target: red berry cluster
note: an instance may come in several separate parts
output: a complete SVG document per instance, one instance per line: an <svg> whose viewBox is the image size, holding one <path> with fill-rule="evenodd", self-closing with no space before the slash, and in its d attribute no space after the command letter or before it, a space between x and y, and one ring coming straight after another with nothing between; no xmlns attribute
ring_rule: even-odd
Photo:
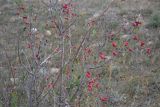
<svg viewBox="0 0 160 107"><path fill-rule="evenodd" d="M138 21L136 21L132 23L132 26L136 27L140 27L138 26L142 25L142 22Z"/></svg>
<svg viewBox="0 0 160 107"><path fill-rule="evenodd" d="M73 5L71 4L63 4L62 6L62 10L65 15L71 15L73 17L77 16L77 14L73 12ZM68 20L68 17L65 17L66 20Z"/></svg>

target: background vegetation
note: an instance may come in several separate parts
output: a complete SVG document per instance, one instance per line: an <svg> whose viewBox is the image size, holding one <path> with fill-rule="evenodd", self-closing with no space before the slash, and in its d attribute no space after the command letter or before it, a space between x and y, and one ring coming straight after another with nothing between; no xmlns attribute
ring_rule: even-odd
<svg viewBox="0 0 160 107"><path fill-rule="evenodd" d="M0 3L0 72L0 107L159 107L160 105L160 32L160 0L1 0Z"/></svg>

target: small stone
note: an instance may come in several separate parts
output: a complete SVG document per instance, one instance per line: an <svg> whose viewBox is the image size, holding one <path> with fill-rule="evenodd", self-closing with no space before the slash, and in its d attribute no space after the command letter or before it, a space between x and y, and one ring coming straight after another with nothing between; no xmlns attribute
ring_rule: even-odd
<svg viewBox="0 0 160 107"><path fill-rule="evenodd" d="M50 30L46 30L45 33L46 36L51 36L51 34L52 34Z"/></svg>

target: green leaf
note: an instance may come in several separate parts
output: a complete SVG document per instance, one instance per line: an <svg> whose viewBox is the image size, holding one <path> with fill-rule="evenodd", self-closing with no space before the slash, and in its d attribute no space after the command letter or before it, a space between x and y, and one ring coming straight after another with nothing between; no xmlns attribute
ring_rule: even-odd
<svg viewBox="0 0 160 107"><path fill-rule="evenodd" d="M12 92L11 95L11 107L18 107L18 99L17 92Z"/></svg>
<svg viewBox="0 0 160 107"><path fill-rule="evenodd" d="M139 31L139 27L137 27L133 29L133 32L136 33Z"/></svg>
<svg viewBox="0 0 160 107"><path fill-rule="evenodd" d="M67 90L70 95L70 91L71 93L73 88L74 88L74 84L72 82L67 89Z"/></svg>
<svg viewBox="0 0 160 107"><path fill-rule="evenodd" d="M17 4L21 4L24 0L15 0L13 1Z"/></svg>
<svg viewBox="0 0 160 107"><path fill-rule="evenodd" d="M148 64L150 64L150 59L148 57L146 60L147 65Z"/></svg>
<svg viewBox="0 0 160 107"><path fill-rule="evenodd" d="M97 31L95 30L97 29L93 29L92 32L92 36L96 36Z"/></svg>
<svg viewBox="0 0 160 107"><path fill-rule="evenodd" d="M34 6L30 5L28 10L30 11L28 12L33 12L33 7Z"/></svg>

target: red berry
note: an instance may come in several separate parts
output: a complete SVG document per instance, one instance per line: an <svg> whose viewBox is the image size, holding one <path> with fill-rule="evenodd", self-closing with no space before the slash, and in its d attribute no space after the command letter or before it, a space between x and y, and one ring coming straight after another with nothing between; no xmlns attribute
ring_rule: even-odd
<svg viewBox="0 0 160 107"><path fill-rule="evenodd" d="M87 54L91 54L92 52L93 51L89 48L85 48L85 51Z"/></svg>
<svg viewBox="0 0 160 107"><path fill-rule="evenodd" d="M123 45L128 46L129 44L129 42L127 41L123 43L125 44Z"/></svg>
<svg viewBox="0 0 160 107"><path fill-rule="evenodd" d="M27 48L32 48L32 46L30 42L27 46Z"/></svg>
<svg viewBox="0 0 160 107"><path fill-rule="evenodd" d="M128 51L132 52L134 50L132 48L128 48Z"/></svg>
<svg viewBox="0 0 160 107"><path fill-rule="evenodd" d="M68 4L64 4L63 7L64 9L68 9L69 5L68 7Z"/></svg>
<svg viewBox="0 0 160 107"><path fill-rule="evenodd" d="M103 102L108 101L108 97L100 97L100 100Z"/></svg>
<svg viewBox="0 0 160 107"><path fill-rule="evenodd" d="M147 54L149 55L151 52L151 48L147 48L146 51Z"/></svg>
<svg viewBox="0 0 160 107"><path fill-rule="evenodd" d="M23 20L27 20L27 16L23 16Z"/></svg>
<svg viewBox="0 0 160 107"><path fill-rule="evenodd" d="M132 26L137 27L141 25L143 23L139 21L136 21L132 23Z"/></svg>
<svg viewBox="0 0 160 107"><path fill-rule="evenodd" d="M112 46L115 47L117 47L117 43L116 42L112 42Z"/></svg>
<svg viewBox="0 0 160 107"><path fill-rule="evenodd" d="M116 51L112 51L112 55L115 56L119 55L118 54Z"/></svg>
<svg viewBox="0 0 160 107"><path fill-rule="evenodd" d="M140 45L142 48L145 44L144 41L140 41Z"/></svg>
<svg viewBox="0 0 160 107"><path fill-rule="evenodd" d="M106 60L106 57L104 53L102 52L100 52L99 55L100 59L104 60L105 58Z"/></svg>
<svg viewBox="0 0 160 107"><path fill-rule="evenodd" d="M52 83L48 83L47 87L50 89L53 88L53 84Z"/></svg>
<svg viewBox="0 0 160 107"><path fill-rule="evenodd" d="M138 36L134 35L136 36L133 36L133 40L138 40Z"/></svg>
<svg viewBox="0 0 160 107"><path fill-rule="evenodd" d="M89 85L89 83L87 89L88 87L88 91L92 91L92 85Z"/></svg>
<svg viewBox="0 0 160 107"><path fill-rule="evenodd" d="M91 78L91 73L89 71L85 73L87 74L85 75L87 78Z"/></svg>

